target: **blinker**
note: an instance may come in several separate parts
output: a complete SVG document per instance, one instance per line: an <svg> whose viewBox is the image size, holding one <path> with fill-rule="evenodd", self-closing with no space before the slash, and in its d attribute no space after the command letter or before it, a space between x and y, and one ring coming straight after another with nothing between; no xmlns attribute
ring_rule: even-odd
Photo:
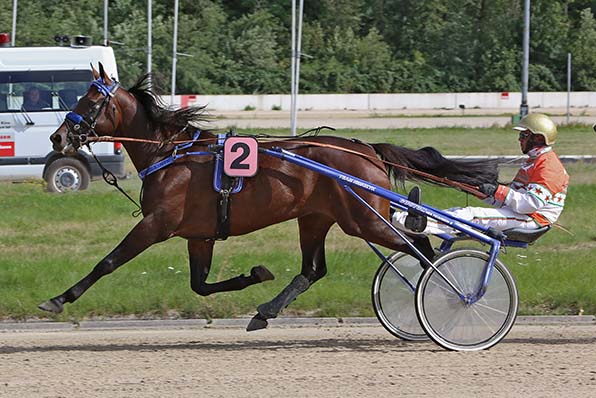
<svg viewBox="0 0 596 398"><path fill-rule="evenodd" d="M79 124L83 121L83 117L80 115L74 112L68 112L66 116L67 119L78 125Z"/></svg>

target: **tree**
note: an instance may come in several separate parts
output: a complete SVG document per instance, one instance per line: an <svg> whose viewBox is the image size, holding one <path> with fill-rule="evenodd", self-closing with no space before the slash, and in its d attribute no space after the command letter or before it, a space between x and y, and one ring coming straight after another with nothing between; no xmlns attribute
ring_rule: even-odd
<svg viewBox="0 0 596 398"><path fill-rule="evenodd" d="M300 93L381 92L512 91L520 89L522 56L523 0L323 0L305 2L302 54ZM291 3L287 0L195 0L179 2L178 51L194 57L177 57L177 92L213 94L232 93L290 93L290 47ZM574 89L594 89L596 52L594 13L596 0L533 0L531 13L530 91L562 90L566 84L566 54L571 51L574 57ZM19 2L17 45L54 45L53 35L60 34L93 36L95 45L103 41L103 2L98 0L65 0L58 2L29 0ZM124 44L114 46L122 82L129 87L146 69L147 0L114 0L109 3L110 39ZM169 88L172 60L173 3L153 1L153 71ZM0 0L0 30L10 32L12 0Z"/></svg>
<svg viewBox="0 0 596 398"><path fill-rule="evenodd" d="M562 3L549 0L538 0L532 2L531 36L530 49L529 90L536 91L557 91L561 89L566 81L565 71L568 48L566 39L569 32L569 23Z"/></svg>
<svg viewBox="0 0 596 398"><path fill-rule="evenodd" d="M252 14L246 15L228 24L224 44L220 50L223 56L221 65L222 71L219 76L219 87L228 93L268 93L285 92L289 86L287 78L287 72L279 62L280 50L277 45L276 40L278 29L271 15L265 11L258 11Z"/></svg>
<svg viewBox="0 0 596 398"><path fill-rule="evenodd" d="M583 90L596 91L596 76L594 72L596 64L596 22L592 12L588 7L580 12L580 18L579 25L573 37L571 50L573 55L574 89L579 90Z"/></svg>

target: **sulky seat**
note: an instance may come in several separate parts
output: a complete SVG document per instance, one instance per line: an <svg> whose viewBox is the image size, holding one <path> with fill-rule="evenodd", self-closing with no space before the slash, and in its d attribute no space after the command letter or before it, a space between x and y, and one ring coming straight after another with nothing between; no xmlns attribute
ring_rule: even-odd
<svg viewBox="0 0 596 398"><path fill-rule="evenodd" d="M506 240L519 242L526 243L532 243L548 231L550 230L551 226L544 226L537 229L529 230L528 229L514 228L503 231L506 236Z"/></svg>

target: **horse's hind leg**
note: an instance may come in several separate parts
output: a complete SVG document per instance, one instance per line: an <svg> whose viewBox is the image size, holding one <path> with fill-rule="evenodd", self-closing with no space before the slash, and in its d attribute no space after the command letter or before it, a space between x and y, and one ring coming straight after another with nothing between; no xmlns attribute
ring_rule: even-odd
<svg viewBox="0 0 596 398"><path fill-rule="evenodd" d="M311 214L299 218L300 241L302 253L302 266L301 273L294 278L276 297L269 302L262 304L258 306L258 312L253 318L247 327L247 331L251 331L261 329L267 327L267 319L275 318L285 308L298 297L297 296L307 290L316 281L325 276L327 268L325 258L324 244L326 236L334 220L322 214Z"/></svg>
<svg viewBox="0 0 596 398"><path fill-rule="evenodd" d="M221 282L211 283L206 282L211 266L214 242L202 240L188 240L188 246L190 265L190 273L191 287L193 291L202 296L206 296L215 293L225 291L240 290L254 284L274 279L273 274L263 266L257 266L252 268L249 276L241 275Z"/></svg>

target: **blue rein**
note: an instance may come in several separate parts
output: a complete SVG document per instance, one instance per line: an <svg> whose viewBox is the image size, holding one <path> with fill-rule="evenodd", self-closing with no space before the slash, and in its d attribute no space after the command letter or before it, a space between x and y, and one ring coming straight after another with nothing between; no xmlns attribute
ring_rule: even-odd
<svg viewBox="0 0 596 398"><path fill-rule="evenodd" d="M177 152L191 147L199 137L202 131L197 130L194 134L191 142L176 145L172 153L172 155L164 159L153 164L139 172L138 175L142 181L146 176L147 176L170 165L180 158L188 156L203 155L213 155L213 153L207 151L187 152L179 154Z"/></svg>

